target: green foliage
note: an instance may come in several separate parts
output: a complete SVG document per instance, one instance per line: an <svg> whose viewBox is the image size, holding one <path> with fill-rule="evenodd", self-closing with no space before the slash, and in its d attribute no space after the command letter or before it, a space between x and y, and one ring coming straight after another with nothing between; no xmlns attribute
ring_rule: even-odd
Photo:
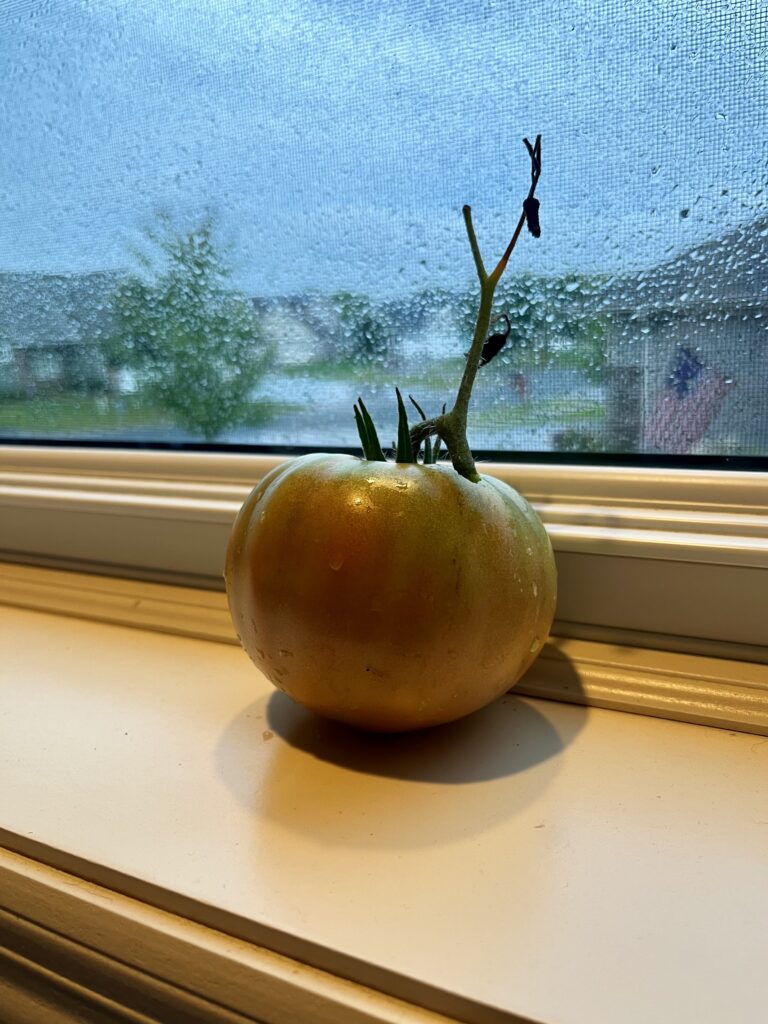
<svg viewBox="0 0 768 1024"><path fill-rule="evenodd" d="M355 362L362 365L368 365L385 362L389 358L392 346L392 338L390 329L382 315L378 314L374 303L365 295L344 291L336 294L333 298L338 314L339 329L341 335L339 349L350 355Z"/></svg>
<svg viewBox="0 0 768 1024"><path fill-rule="evenodd" d="M581 370L590 382L597 384L605 382L607 363L607 336L606 325L603 319L596 317L574 321L569 324L566 331L567 342L562 351L558 353L558 364Z"/></svg>
<svg viewBox="0 0 768 1024"><path fill-rule="evenodd" d="M553 438L553 450L558 452L597 453L605 451L604 441L599 436L577 429L567 429L554 433Z"/></svg>
<svg viewBox="0 0 768 1024"><path fill-rule="evenodd" d="M511 326L509 340L498 359L500 365L511 365L516 371L556 366L581 370L592 383L603 382L606 363L606 329L604 319L590 308L603 282L598 276L570 274L556 277L521 275L506 278L497 287L494 304L494 314L507 313ZM477 300L475 294L468 294L460 304L459 327L470 339L477 313Z"/></svg>
<svg viewBox="0 0 768 1024"><path fill-rule="evenodd" d="M147 233L157 255L154 259L138 256L145 274L126 279L118 288L112 302L118 326L105 354L112 369L125 365L137 371L149 396L172 415L177 423L209 440L245 419L251 405L250 396L255 385L271 363L273 354L263 339L255 312L248 298L226 286L230 272L213 240L213 224L209 218L187 233L178 233L167 220L162 220L160 234Z"/></svg>

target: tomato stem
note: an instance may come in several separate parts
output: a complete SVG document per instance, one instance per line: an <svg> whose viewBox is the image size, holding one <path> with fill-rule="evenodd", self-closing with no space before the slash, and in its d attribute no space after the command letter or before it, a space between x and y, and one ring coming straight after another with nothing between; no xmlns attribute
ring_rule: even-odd
<svg viewBox="0 0 768 1024"><path fill-rule="evenodd" d="M479 483L480 479L467 438L467 421L469 404L479 365L483 346L488 334L495 290L527 220L532 234L538 235L538 205L534 195L541 169L541 136L537 135L533 147L527 139L523 140L531 160L531 184L513 235L504 253L490 275L486 271L472 222L470 205L463 206L465 226L480 286L480 302L472 341L454 405L449 412L417 424L411 432L413 450L417 453L422 442L432 435L436 435L445 442L455 470L470 481Z"/></svg>

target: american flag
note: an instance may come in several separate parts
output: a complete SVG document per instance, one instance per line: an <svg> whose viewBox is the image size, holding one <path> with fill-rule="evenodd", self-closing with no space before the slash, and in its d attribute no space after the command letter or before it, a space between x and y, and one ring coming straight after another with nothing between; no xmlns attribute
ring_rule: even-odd
<svg viewBox="0 0 768 1024"><path fill-rule="evenodd" d="M711 367L706 367L691 348L682 346L677 351L674 366L665 386L659 394L654 408L646 421L644 441L646 450L674 454L686 454L702 439L721 406L729 387L729 383L721 372Z"/></svg>

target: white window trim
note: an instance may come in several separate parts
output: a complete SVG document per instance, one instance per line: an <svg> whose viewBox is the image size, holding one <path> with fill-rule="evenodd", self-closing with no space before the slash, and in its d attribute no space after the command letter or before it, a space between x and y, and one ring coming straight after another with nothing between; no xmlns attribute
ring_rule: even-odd
<svg viewBox="0 0 768 1024"><path fill-rule="evenodd" d="M757 661L768 661L768 476L759 473L521 464L484 465L484 471L506 480L533 502L548 529L558 561L559 593L555 635L636 644ZM234 516L251 488L282 456L0 446L0 559L222 590L223 552Z"/></svg>

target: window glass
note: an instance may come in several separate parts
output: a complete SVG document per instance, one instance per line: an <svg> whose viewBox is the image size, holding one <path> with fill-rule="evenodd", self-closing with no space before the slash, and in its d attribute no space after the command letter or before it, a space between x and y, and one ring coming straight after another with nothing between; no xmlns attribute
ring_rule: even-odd
<svg viewBox="0 0 768 1024"><path fill-rule="evenodd" d="M529 163L521 138L542 133L541 238L523 235L496 296L497 331L510 327L506 346L480 373L470 418L470 441L479 450L731 455L768 455L768 12L762 0L540 0L176 0L7 0L0 11L3 147L0 174L0 431L2 437L321 446L358 445L352 406L362 393L387 442L396 432L395 383L433 414L454 395L471 334L478 293L460 208L470 202L485 262L493 264L509 240L527 188Z"/></svg>

